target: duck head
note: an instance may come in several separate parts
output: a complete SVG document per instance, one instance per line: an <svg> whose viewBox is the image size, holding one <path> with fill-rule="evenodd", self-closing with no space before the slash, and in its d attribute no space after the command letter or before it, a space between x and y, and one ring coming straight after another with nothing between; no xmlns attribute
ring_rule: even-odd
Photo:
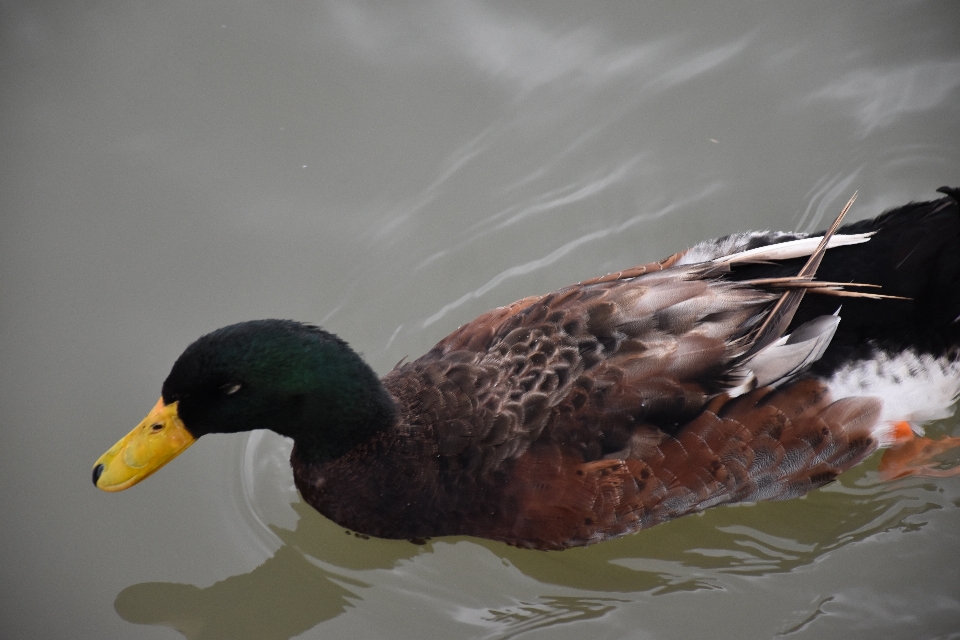
<svg viewBox="0 0 960 640"><path fill-rule="evenodd" d="M97 460L93 469L93 484L106 491L121 491L150 476L205 434L241 432L265 428L294 439L300 458L313 462L338 457L394 421L395 405L371 368L340 338L317 327L287 320L259 320L230 325L199 338L180 355L162 387L161 398L143 421Z"/></svg>

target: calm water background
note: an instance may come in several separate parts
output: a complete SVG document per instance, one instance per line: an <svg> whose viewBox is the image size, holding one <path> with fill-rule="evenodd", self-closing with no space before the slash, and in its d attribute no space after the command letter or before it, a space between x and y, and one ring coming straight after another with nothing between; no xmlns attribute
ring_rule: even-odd
<svg viewBox="0 0 960 640"><path fill-rule="evenodd" d="M501 3L485 2L118 2L0 2L0 214L0 364L2 517L0 637L7 638L772 638L960 638L960 479L909 479L881 485L873 460L803 500L710 510L618 541L561 553L530 552L469 538L438 539L420 548L406 542L355 539L299 502L286 461L288 444L272 434L209 436L140 487L113 496L90 486L91 463L151 408L172 362L189 341L221 325L264 316L316 321L350 341L382 374L489 307L669 254L702 239L749 228L813 229L824 225L858 189L854 220L960 182L960 4L948 2ZM957 418L933 426L936 434L960 434Z"/></svg>

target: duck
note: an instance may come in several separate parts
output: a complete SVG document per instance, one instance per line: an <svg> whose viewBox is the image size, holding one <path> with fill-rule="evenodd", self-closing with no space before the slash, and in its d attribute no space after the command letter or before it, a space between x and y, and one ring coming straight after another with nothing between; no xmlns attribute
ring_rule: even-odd
<svg viewBox="0 0 960 640"><path fill-rule="evenodd" d="M960 189L941 187L939 199L902 205L874 218L842 225L843 213L821 233L750 231L706 241L659 261L602 276L496 308L459 327L419 359L401 363L381 378L342 338L311 324L278 318L240 322L199 337L175 361L154 407L140 424L96 461L92 475L95 486L109 492L124 490L146 479L204 435L269 429L294 441L290 461L296 486L305 502L349 531L368 536L416 541L451 535L475 536L529 549L558 550L609 540L718 505L795 498L822 487L881 448L887 449L878 467L886 479L914 474L954 475L937 457L960 443L960 438L925 439L923 424L950 415L960 390Z"/></svg>

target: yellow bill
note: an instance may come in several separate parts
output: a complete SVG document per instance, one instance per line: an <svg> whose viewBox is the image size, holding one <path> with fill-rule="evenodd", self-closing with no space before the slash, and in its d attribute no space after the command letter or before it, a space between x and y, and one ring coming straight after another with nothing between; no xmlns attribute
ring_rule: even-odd
<svg viewBox="0 0 960 640"><path fill-rule="evenodd" d="M196 440L185 428L177 413L177 401L165 406L162 397L142 422L96 461L93 470L94 485L103 490L113 492L127 489L151 475L191 445Z"/></svg>

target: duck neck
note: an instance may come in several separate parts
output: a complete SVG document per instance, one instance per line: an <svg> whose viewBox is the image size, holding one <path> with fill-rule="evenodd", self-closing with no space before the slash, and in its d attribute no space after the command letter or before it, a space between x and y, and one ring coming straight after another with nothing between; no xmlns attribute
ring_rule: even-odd
<svg viewBox="0 0 960 640"><path fill-rule="evenodd" d="M324 463L341 457L348 452L368 442L378 434L391 428L397 420L397 410L394 400L367 365L361 362L363 370L352 372L351 380L344 381L338 393L328 394L323 393L296 399L303 405L296 410L304 418L297 420L289 420L275 430L293 439L295 444L295 454L303 463L310 464Z"/></svg>

